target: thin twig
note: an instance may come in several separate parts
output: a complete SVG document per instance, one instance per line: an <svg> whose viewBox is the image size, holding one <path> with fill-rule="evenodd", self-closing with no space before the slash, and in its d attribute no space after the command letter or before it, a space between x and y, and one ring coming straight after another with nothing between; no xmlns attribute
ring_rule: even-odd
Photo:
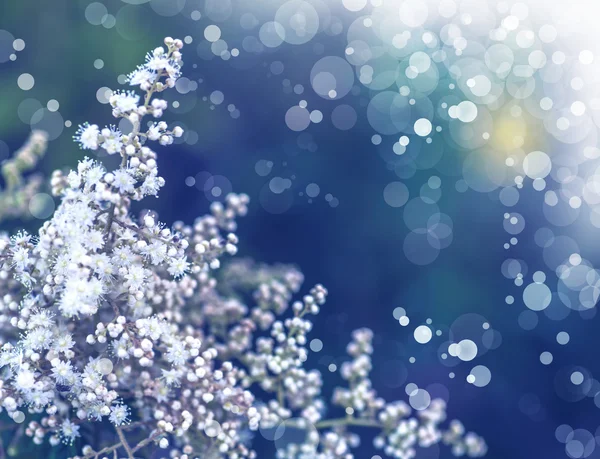
<svg viewBox="0 0 600 459"><path fill-rule="evenodd" d="M162 434L161 432L157 431L156 431L148 438L139 442L132 450L134 452L139 451L137 450L141 449L153 441Z"/></svg>
<svg viewBox="0 0 600 459"><path fill-rule="evenodd" d="M94 458L96 459L105 454L115 451L123 445L120 442L116 444L108 447L106 447L101 450L97 452L93 452L86 454L88 455L83 456L83 459L89 459Z"/></svg>
<svg viewBox="0 0 600 459"><path fill-rule="evenodd" d="M119 426L115 426L115 428L120 439L123 447L126 451L129 459L135 459L133 453L133 452L126 439L121 428Z"/></svg>

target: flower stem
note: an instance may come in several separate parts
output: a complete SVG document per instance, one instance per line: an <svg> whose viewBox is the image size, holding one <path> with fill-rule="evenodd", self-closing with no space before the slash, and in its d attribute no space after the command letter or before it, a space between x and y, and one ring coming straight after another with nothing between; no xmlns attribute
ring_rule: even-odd
<svg viewBox="0 0 600 459"><path fill-rule="evenodd" d="M133 453L133 452L126 439L121 428L117 426L115 426L118 435L120 440L123 447L126 451L129 459L135 459Z"/></svg>

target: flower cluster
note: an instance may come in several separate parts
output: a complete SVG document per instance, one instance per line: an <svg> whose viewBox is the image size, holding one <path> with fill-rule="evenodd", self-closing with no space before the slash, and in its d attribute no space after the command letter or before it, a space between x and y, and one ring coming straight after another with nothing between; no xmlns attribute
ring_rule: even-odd
<svg viewBox="0 0 600 459"><path fill-rule="evenodd" d="M327 419L321 372L304 368L308 356L307 337L328 293L320 284L296 301L304 276L292 266L257 266L245 259L222 264L223 258L237 254L236 219L247 212L248 196L231 194L191 225L177 222L170 229L149 212L136 219L131 215L131 202L156 195L165 182L158 174L156 154L147 144L153 140L167 146L184 133L180 127L169 128L166 122L142 122L147 114L159 119L168 103L154 96L175 85L181 69L181 41L166 37L165 44L148 55L145 63L130 75L128 81L145 92L142 98L133 92L114 92L110 99L113 117L128 120L132 127L126 134L113 126L81 125L75 137L81 148L121 155L121 166L112 172L93 159L85 158L70 173L54 172L50 186L61 202L52 218L43 224L36 236L22 232L0 236L0 369L0 407L18 424L27 421L25 432L37 444L77 443L81 448L77 458L92 459L125 453L130 459L151 448L165 449L172 458L255 458L250 433L290 427L306 433L304 440L277 446L278 458L349 459L361 439L351 430L354 426L371 427L378 432L374 444L392 458L413 458L416 448L445 442L456 455L483 456L486 450L485 442L454 420L446 431L440 426L446 419L444 401L436 400L411 418L411 410L403 401L388 403L377 396L370 380L372 331L357 329L347 350L351 358L340 369L347 386L334 390L332 411L339 410L344 416ZM113 425L113 443L93 445L85 433L87 424L105 421Z"/></svg>
<svg viewBox="0 0 600 459"><path fill-rule="evenodd" d="M43 182L42 177L36 174L24 178L25 173L35 168L39 160L44 156L47 146L47 134L39 130L34 130L24 145L14 153L13 157L3 163L1 171L5 189L0 189L0 220L10 218L27 218L31 213L30 209L32 197L38 193Z"/></svg>

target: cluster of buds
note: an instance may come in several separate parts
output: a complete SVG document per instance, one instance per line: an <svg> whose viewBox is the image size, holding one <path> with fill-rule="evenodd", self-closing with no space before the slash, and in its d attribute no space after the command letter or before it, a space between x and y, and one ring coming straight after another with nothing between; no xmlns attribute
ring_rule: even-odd
<svg viewBox="0 0 600 459"><path fill-rule="evenodd" d="M44 131L34 130L24 145L14 153L13 157L3 163L1 171L4 182L4 189L0 189L0 219L30 218L32 206L35 207L35 202L31 200L42 188L43 181L41 175L35 174L25 177L26 173L34 168L46 152L47 144L47 135Z"/></svg>

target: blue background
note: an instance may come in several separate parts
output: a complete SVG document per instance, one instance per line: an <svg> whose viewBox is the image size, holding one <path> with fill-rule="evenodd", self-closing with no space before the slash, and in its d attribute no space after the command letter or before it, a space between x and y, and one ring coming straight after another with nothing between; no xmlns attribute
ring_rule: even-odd
<svg viewBox="0 0 600 459"><path fill-rule="evenodd" d="M228 178L234 191L248 193L252 200L250 214L239 222L240 254L265 262L297 263L306 276L305 288L320 282L331 292L311 336L321 338L325 348L308 361L323 372L326 395L341 379L327 371L328 363L342 361L352 329L365 326L375 330L374 386L386 400L407 399L401 381L416 383L421 387L440 382L449 390L448 416L458 418L488 441L490 459L567 457L553 431L562 423L596 432L598 411L591 397L571 404L556 396L555 384L556 369L579 364L593 372L599 372L597 318L573 314L558 323L539 313L539 326L527 332L518 325L519 314L525 309L518 289L501 274L500 266L507 256L503 245L509 238L502 227L504 208L496 193L457 192L454 185L458 178L431 171L419 172L405 182L414 196L432 174L441 175L443 194L439 206L454 221L454 241L430 266L416 266L405 258L402 245L407 232L401 210L388 206L382 197L385 184L398 179L370 140L373 132L360 109L357 125L345 133L324 122L309 129L319 148L314 153L297 147L298 134L288 130L283 119L286 109L297 102L297 95L282 93L281 76L268 76L268 63L280 59L288 73L307 83L314 53L310 47L285 46L240 68L219 59L203 60L194 52L206 22L195 23L183 14L168 18L159 16L146 5L139 6L140 40L126 40L115 30L89 24L83 14L88 1L68 0L1 2L0 26L27 43L15 62L0 63L0 138L12 152L23 142L31 128L16 116L18 104L27 97L35 97L43 104L51 98L59 100L61 116L74 122L50 146L41 168L47 172L57 167L74 166L83 153L70 141L77 124L87 121L105 125L112 121L109 108L98 103L94 94L100 86L119 87L114 77L132 70L147 50L157 46L165 35L194 37L194 43L184 48L184 76L200 82L196 108L182 116L168 112L165 121L180 120L199 134L198 144L159 148L159 169L168 182L158 200L143 203L158 210L161 221L190 221L207 211L209 202L203 190L185 185L185 179L202 171ZM412 335L413 327L431 317L434 327L450 326L461 314L480 313L502 336L502 345L471 363L488 366L493 380L486 388L477 388L464 381L471 367L466 362L452 368L441 365L436 349L444 340L435 337L426 347L417 344ZM294 176L295 202L285 213L273 215L261 207L259 194L272 175L263 178L255 172L255 163L262 159L272 160L277 175ZM528 228L520 235L519 256L528 262L531 272L544 268L540 249L533 242L540 197L523 197L520 213L528 212ZM36 86L26 94L16 86L17 77L25 71L35 76ZM311 181L319 184L322 194L312 203L297 194ZM213 109L200 99L218 89L225 94L226 104ZM320 40L330 54L344 53L340 38L323 36ZM587 257L592 261L599 256L592 236L581 233ZM399 305L407 311L412 324L402 328L391 314ZM366 440L355 456L366 459L377 453ZM555 336L564 329L572 335L568 346L558 346ZM539 354L551 349L555 363L547 367L540 364ZM444 170L461 159L449 149L444 156ZM259 458L274 457L271 445L260 442ZM241 113L240 119L232 119L224 105L234 103ZM320 102L308 85L304 96L311 107ZM4 223L6 230L24 225L35 229L36 221ZM322 197L331 192L340 202L334 209ZM124 3L106 0L105 5L116 12ZM20 457L42 454L40 449L26 449ZM92 64L98 57L105 61L104 69L96 70ZM505 296L515 295L515 304L506 305ZM442 446L439 457L452 457ZM331 108L322 107L326 119Z"/></svg>

